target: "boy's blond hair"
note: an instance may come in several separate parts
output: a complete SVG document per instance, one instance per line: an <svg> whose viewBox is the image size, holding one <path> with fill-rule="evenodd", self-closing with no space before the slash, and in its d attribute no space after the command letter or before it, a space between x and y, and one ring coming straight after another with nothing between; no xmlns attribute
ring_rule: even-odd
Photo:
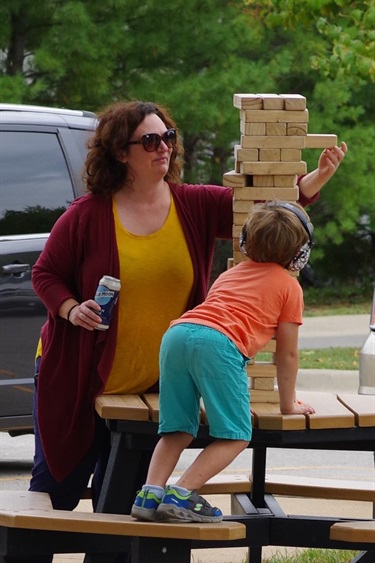
<svg viewBox="0 0 375 563"><path fill-rule="evenodd" d="M310 222L309 216L299 204L282 202L275 200L255 204L253 210L245 222L242 231L242 249L249 258L256 262L273 262L287 268L302 248L309 240L309 235L299 216L287 207L291 206L296 209L297 213L302 214L306 219L306 224Z"/></svg>

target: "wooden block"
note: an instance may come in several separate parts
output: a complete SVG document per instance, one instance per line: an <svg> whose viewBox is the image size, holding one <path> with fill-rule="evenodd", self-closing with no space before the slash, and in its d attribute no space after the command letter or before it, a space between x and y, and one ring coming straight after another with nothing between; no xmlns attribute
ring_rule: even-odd
<svg viewBox="0 0 375 563"><path fill-rule="evenodd" d="M259 159L259 150L255 148L249 149L245 149L243 148L239 145L235 145L234 150L234 155L235 159L237 162L242 161L258 161Z"/></svg>
<svg viewBox="0 0 375 563"><path fill-rule="evenodd" d="M287 175L289 174L280 175L276 174L275 176L274 174L274 184L275 186L284 187L295 187L296 185L297 179L296 175ZM297 195L297 199L298 201L298 197Z"/></svg>
<svg viewBox="0 0 375 563"><path fill-rule="evenodd" d="M364 427L375 427L375 395L366 395L344 394L340 393L337 397L339 401L353 413L355 417L355 422L357 426Z"/></svg>
<svg viewBox="0 0 375 563"><path fill-rule="evenodd" d="M241 147L245 149L257 148L270 149L276 148L277 149L286 148L293 149L301 149L305 148L305 139L300 136L274 136L276 135L268 136L260 136L256 137L243 135L241 138Z"/></svg>
<svg viewBox="0 0 375 563"><path fill-rule="evenodd" d="M306 428L306 417L303 415L285 415L281 414L279 404L267 403L260 403L251 401L251 407L254 414L254 426L263 430L302 430Z"/></svg>
<svg viewBox="0 0 375 563"><path fill-rule="evenodd" d="M282 123L308 123L309 115L308 110L306 109L302 111L269 110L271 111L256 110L252 111L244 110L241 114L241 119L247 122L254 123L258 122L261 123L267 123L271 122Z"/></svg>
<svg viewBox="0 0 375 563"><path fill-rule="evenodd" d="M243 133L249 136L265 136L266 134L266 123L262 122L257 122L255 123L247 123L245 128ZM241 123L244 121L242 120L239 122Z"/></svg>
<svg viewBox="0 0 375 563"><path fill-rule="evenodd" d="M245 174L258 175L256 174L265 175L271 175L269 174L278 175L299 175L307 173L307 166L305 161L301 161L299 162L278 162L274 163L264 162L240 162L240 173Z"/></svg>
<svg viewBox="0 0 375 563"><path fill-rule="evenodd" d="M280 156L280 160L284 162L290 162L288 161L295 162L301 160L301 153L302 151L298 149L288 149L282 148L281 151Z"/></svg>
<svg viewBox="0 0 375 563"><path fill-rule="evenodd" d="M227 261L227 269L229 269L233 267L234 265L234 261L232 257L230 258L228 258Z"/></svg>
<svg viewBox="0 0 375 563"><path fill-rule="evenodd" d="M241 120L240 123L240 131L242 135L255 136L262 136L266 135L266 123L251 123L245 122ZM263 127L258 127L260 124ZM254 127L255 124L257 127Z"/></svg>
<svg viewBox="0 0 375 563"><path fill-rule="evenodd" d="M265 390L263 391L269 390L273 390L275 385L274 378L268 377L269 378L261 377L253 377L251 381L251 389L254 390Z"/></svg>
<svg viewBox="0 0 375 563"><path fill-rule="evenodd" d="M244 256L240 250L233 249L233 257L234 265L236 265L239 263L247 260L246 256Z"/></svg>
<svg viewBox="0 0 375 563"><path fill-rule="evenodd" d="M274 148L276 149L259 149L259 156L258 160L261 162L279 162L281 159L281 149Z"/></svg>
<svg viewBox="0 0 375 563"><path fill-rule="evenodd" d="M149 408L138 395L111 395L99 395L96 400L95 404L95 408L101 418L107 419L130 420L149 420Z"/></svg>
<svg viewBox="0 0 375 563"><path fill-rule="evenodd" d="M278 391L275 389L271 391L251 390L251 404L256 403L279 403L279 396Z"/></svg>
<svg viewBox="0 0 375 563"><path fill-rule="evenodd" d="M232 238L235 239L239 239L240 235L242 231L242 225L236 225L234 224L232 228Z"/></svg>
<svg viewBox="0 0 375 563"><path fill-rule="evenodd" d="M252 209L251 205L252 205L253 202L248 200L234 200L233 203L233 211L236 213L244 213L248 214Z"/></svg>
<svg viewBox="0 0 375 563"><path fill-rule="evenodd" d="M272 175L255 175L257 176L252 176L252 186L255 187L273 187L274 183L274 176Z"/></svg>
<svg viewBox="0 0 375 563"><path fill-rule="evenodd" d="M287 130L286 134L289 136L306 136L307 134L307 128L308 128L306 123L287 123L286 126L286 130Z"/></svg>
<svg viewBox="0 0 375 563"><path fill-rule="evenodd" d="M256 359L254 364L248 364L246 369L248 377L257 377L272 378L276 377L276 365L270 362L256 361Z"/></svg>
<svg viewBox="0 0 375 563"><path fill-rule="evenodd" d="M280 95L284 100L284 109L287 110L302 110L306 109L306 99L304 96L297 94L282 94Z"/></svg>
<svg viewBox="0 0 375 563"><path fill-rule="evenodd" d="M244 94L240 93L238 94L234 94L233 99L233 106L241 110L259 110L263 108L263 101L261 97L255 94Z"/></svg>
<svg viewBox="0 0 375 563"><path fill-rule="evenodd" d="M223 185L227 187L233 187L231 188L241 187L245 187L246 185L247 179L246 175L240 174L241 173L237 173L233 170L223 174Z"/></svg>
<svg viewBox="0 0 375 563"><path fill-rule="evenodd" d="M330 148L337 145L337 136L329 134L325 135L313 134L308 134L305 138L305 148Z"/></svg>
<svg viewBox="0 0 375 563"><path fill-rule="evenodd" d="M245 212L234 212L233 217L233 221L234 225L241 225L241 227L249 215L249 212L247 211ZM251 204L249 203L250 212L252 209Z"/></svg>
<svg viewBox="0 0 375 563"><path fill-rule="evenodd" d="M245 187L243 188L235 188L233 189L234 201L242 200L249 201L254 201L253 194L254 187Z"/></svg>
<svg viewBox="0 0 375 563"><path fill-rule="evenodd" d="M266 133L264 133L268 136L285 136L287 131L287 124L285 123L266 123Z"/></svg>
<svg viewBox="0 0 375 563"><path fill-rule="evenodd" d="M267 201L270 199L277 199L281 201L298 201L298 187L290 188L278 188L273 186L266 188L238 188L239 191L235 198L236 200L255 201Z"/></svg>
<svg viewBox="0 0 375 563"><path fill-rule="evenodd" d="M290 188L275 188L274 186L267 188L237 188L238 190L235 197L235 201L241 201L243 200L248 202L253 201L267 201L270 199L277 199L281 201L298 201L298 187Z"/></svg>
<svg viewBox="0 0 375 563"><path fill-rule="evenodd" d="M263 101L263 110L284 110L284 99L278 95L276 94L257 94L262 97Z"/></svg>
<svg viewBox="0 0 375 563"><path fill-rule="evenodd" d="M313 429L336 428L352 428L355 424L355 418L353 413L346 408L343 404L339 402L334 394L319 392L315 392L299 391L297 398L313 406L316 412L310 415L306 415L308 427Z"/></svg>

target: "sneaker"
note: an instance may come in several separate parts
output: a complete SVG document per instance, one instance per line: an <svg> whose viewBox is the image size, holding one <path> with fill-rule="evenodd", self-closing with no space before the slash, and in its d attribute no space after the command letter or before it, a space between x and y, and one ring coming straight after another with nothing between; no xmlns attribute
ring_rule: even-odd
<svg viewBox="0 0 375 563"><path fill-rule="evenodd" d="M138 491L138 492L131 510L131 516L139 520L148 521L156 521L156 513L157 509L161 502L161 500L155 494L155 493L147 489Z"/></svg>
<svg viewBox="0 0 375 563"><path fill-rule="evenodd" d="M158 507L156 515L158 520L168 520L168 522L212 522L210 523L220 522L223 518L221 510L210 505L204 498L200 496L194 491L185 496L178 493L173 486L167 486L162 500Z"/></svg>

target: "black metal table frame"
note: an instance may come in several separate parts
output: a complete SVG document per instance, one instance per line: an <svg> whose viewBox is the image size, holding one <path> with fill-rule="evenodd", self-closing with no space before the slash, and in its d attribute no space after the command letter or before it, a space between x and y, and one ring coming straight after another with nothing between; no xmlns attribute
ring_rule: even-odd
<svg viewBox="0 0 375 563"><path fill-rule="evenodd" d="M254 428L252 440L249 446L253 450L252 463L252 494L235 495L244 514L224 517L228 520L232 520L243 523L247 529L246 539L229 542L189 542L190 548L221 547L249 547L249 563L261 563L262 547L266 545L340 549L358 549L358 544L329 540L329 530L334 523L345 520L337 517L319 517L286 515L272 495L265 495L266 457L268 448L287 448L329 450L374 451L375 427L364 428L354 427L349 429L291 430L261 430ZM158 424L150 421L131 421L109 420L108 424L111 434L111 451L97 509L98 512L129 513L137 490L145 481L149 461L158 439L157 432ZM203 448L212 441L206 426L201 425L197 437L191 444L191 448ZM360 546L365 551L355 559L355 563L375 563L374 544ZM93 555L85 557L85 563L99 563L100 559Z"/></svg>

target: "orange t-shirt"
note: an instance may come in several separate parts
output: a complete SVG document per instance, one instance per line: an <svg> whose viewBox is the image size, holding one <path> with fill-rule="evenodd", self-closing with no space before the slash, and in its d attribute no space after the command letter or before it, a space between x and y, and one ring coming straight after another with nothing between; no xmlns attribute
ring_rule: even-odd
<svg viewBox="0 0 375 563"><path fill-rule="evenodd" d="M221 274L212 286L205 301L193 309L186 312L177 320L172 322L170 326L183 322L189 322L214 328L228 336L245 356L253 358L273 336L279 323L286 322L302 325L303 299L302 288L297 280L293 277L280 265L273 263L261 263L250 261L244 261Z"/></svg>

